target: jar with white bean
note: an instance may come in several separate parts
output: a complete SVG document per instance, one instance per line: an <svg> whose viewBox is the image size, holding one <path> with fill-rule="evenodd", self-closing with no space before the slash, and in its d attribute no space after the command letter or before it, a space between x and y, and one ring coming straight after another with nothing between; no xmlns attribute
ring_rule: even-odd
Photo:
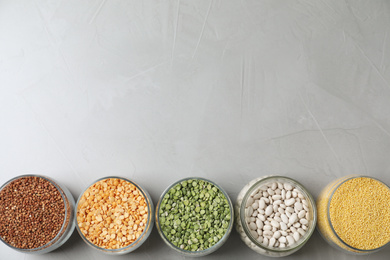
<svg viewBox="0 0 390 260"><path fill-rule="evenodd" d="M303 185L296 181L290 178L282 176L265 176L251 181L240 191L235 206L236 228L241 238L246 245L258 253L268 256L278 257L290 255L300 249L308 240L316 227L317 215L316 205L314 199Z"/></svg>

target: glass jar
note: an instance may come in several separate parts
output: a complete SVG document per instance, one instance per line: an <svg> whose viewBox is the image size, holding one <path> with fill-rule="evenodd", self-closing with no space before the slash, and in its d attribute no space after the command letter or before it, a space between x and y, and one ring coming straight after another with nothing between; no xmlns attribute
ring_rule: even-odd
<svg viewBox="0 0 390 260"><path fill-rule="evenodd" d="M312 196L302 184L290 178L282 176L264 176L253 180L243 187L243 189L239 192L235 206L236 224L236 228L242 240L249 248L262 255L274 257L280 257L289 255L300 249L310 238L315 228L317 219L317 212L315 202ZM255 234L251 233L251 229L248 225L248 206L253 202L253 196L259 192L259 190L274 183L281 185L289 184L303 195L303 199L307 201L308 216L306 217L308 221L306 225L306 232L293 244L291 246L287 245L284 247L270 247L262 243L262 242L255 238Z"/></svg>
<svg viewBox="0 0 390 260"><path fill-rule="evenodd" d="M97 250L106 254L113 255L120 255L128 253L133 251L140 247L147 239L151 233L154 223L154 205L152 200L148 192L138 184L132 181L122 177L110 176L108 177L100 178L85 189L80 195L77 201L75 214L76 228L81 237L86 244ZM83 233L80 227L84 224L79 222L78 217L82 203L81 202L83 195L87 193L89 188L102 181L109 181L112 180L115 184L115 180L122 181L127 184L134 185L136 189L140 192L145 201L147 210L147 216L145 226L141 234L133 242L126 246L112 249L105 248L104 246L98 246L88 239L86 237ZM127 219L130 219L130 207L128 211L123 210L122 214L123 218L119 216L118 217L123 223L128 223L127 227L130 227L130 222L124 222L127 221L125 215L128 212ZM87 198L88 197L92 196L91 199L96 200L96 202L100 201L104 195L98 194L88 194ZM132 203L130 199L124 199L123 196L121 200L124 204ZM105 219L104 216L101 221L105 221L109 218L112 218L108 215ZM105 222L105 228L109 229L111 227ZM131 229L138 224L132 223ZM119 229L116 233L117 236L119 234L120 230ZM139 206L134 208L140 211ZM111 208L116 208L113 204ZM121 192L116 189L115 192ZM108 209L100 209L104 211ZM104 230L99 230L101 233ZM116 218L114 218L113 223ZM137 191L137 195L139 194Z"/></svg>
<svg viewBox="0 0 390 260"><path fill-rule="evenodd" d="M72 233L74 229L75 225L73 220L74 216L74 210L75 202L73 197L69 190L65 186L61 185L57 182L50 178L42 175L27 174L15 177L8 181L0 188L0 192L6 189L8 185L12 185L14 183L22 180L25 178L40 178L54 186L59 193L64 204L64 219L61 227L59 231L55 237L50 241L44 245L36 248L28 249L24 249L12 246L8 243L0 236L0 240L13 249L22 253L35 254L42 254L47 253L56 249L64 244L68 240Z"/></svg>
<svg viewBox="0 0 390 260"><path fill-rule="evenodd" d="M380 250L390 243L390 232L383 232L384 229L390 230L390 211L387 206L390 202L390 188L382 182L372 177L355 175L349 175L337 179L327 185L321 192L317 200L318 216L318 230L322 237L333 247L347 253L357 255L363 255L372 253ZM371 227L375 230L361 230L369 227L368 223L363 223L356 226L351 226L343 228L344 225L349 225L348 222L354 220L356 214L361 214L358 221L365 220L371 216L375 215L375 220L378 221L377 225ZM385 234L382 245L373 246L368 244L380 240L375 236L378 234ZM375 198L376 195L381 197L368 205L368 211L364 211L364 202L371 198ZM347 236L344 232L353 232L348 235L355 236L353 241L347 241ZM387 216L376 216L377 212L384 213L383 208L386 212ZM364 237L364 233L372 233L368 239ZM361 246L352 245L358 241L362 241ZM377 210L378 207L382 207L382 209ZM360 194L362 196L355 197ZM375 227L379 227L377 231ZM345 241L341 238L344 237Z"/></svg>
<svg viewBox="0 0 390 260"><path fill-rule="evenodd" d="M163 240L169 247L182 254L186 256L193 257L199 257L204 256L210 254L214 252L224 244L227 240L232 230L234 219L234 214L233 205L228 195L220 186L213 182L209 180L203 178L197 177L188 177L175 182L170 185L162 194L158 202L156 209L156 224L158 232ZM223 195L226 199L229 206L229 218L228 216L229 222L225 232L218 241L212 246L203 250L195 251L185 250L185 249L175 245L172 241L169 240L162 230L161 222L160 211L163 199L171 189L184 182L191 182L194 181L203 181L212 185L216 187L220 191L221 191ZM208 189L205 186L204 189ZM207 231L204 232L207 233Z"/></svg>

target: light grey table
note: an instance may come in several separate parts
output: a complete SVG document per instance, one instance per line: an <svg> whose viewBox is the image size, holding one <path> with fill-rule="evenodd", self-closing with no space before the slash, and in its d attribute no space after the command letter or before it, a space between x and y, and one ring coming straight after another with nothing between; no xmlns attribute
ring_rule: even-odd
<svg viewBox="0 0 390 260"><path fill-rule="evenodd" d="M373 175L390 185L390 1L258 1L188 0L166 1L89 0L83 1L29 1L0 0L0 183L25 172L48 175L67 186L76 198L85 187L100 177L111 175L125 176L143 185L151 194L155 203L164 189L174 181L189 176L207 177L221 185L234 201L241 188L253 178L264 175L279 174L292 177L303 183L316 198L325 185L337 177L349 174ZM76 232L64 246L54 252L41 256L19 254L0 244L0 259L184 259L164 244L154 229L148 241L133 253L119 257L106 256L87 247ZM315 232L306 246L285 259L389 259L390 247L368 257L350 256L333 249ZM227 243L219 250L203 259L265 259L247 248L234 230Z"/></svg>

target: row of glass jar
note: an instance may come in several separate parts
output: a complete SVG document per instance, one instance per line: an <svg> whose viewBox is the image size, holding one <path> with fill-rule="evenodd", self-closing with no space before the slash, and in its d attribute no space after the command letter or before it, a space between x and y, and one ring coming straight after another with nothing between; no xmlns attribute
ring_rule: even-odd
<svg viewBox="0 0 390 260"><path fill-rule="evenodd" d="M317 201L317 206L312 196L304 186L295 180L284 176L266 176L252 180L239 192L234 208L227 193L217 184L207 179L195 177L186 178L178 181L169 186L162 194L155 209L151 198L147 191L138 184L125 178L119 177L106 177L98 180L83 191L76 204L68 189L52 179L44 176L33 175L48 180L57 188L66 204L64 222L61 230L54 239L47 244L38 248L30 249L21 249L8 244L0 237L5 244L20 252L41 254L49 252L59 247L67 241L75 227L84 241L93 248L107 254L124 254L135 250L146 241L152 230L155 221L159 233L165 243L173 249L187 256L202 256L212 253L225 243L231 232L234 223L241 238L248 247L260 254L277 257L290 255L298 250L308 241L316 226L318 217L323 220L318 229L326 241L331 245L348 253L361 254L371 253L380 250L384 245L374 249L366 250L361 250L348 245L341 239L333 228L329 213L330 202L334 193L342 184L351 179L358 178L363 176L349 176L338 179L328 185L322 192ZM161 228L161 212L160 208L164 197L171 190L181 183L193 180L204 181L211 184L221 191L226 198L229 206L229 223L220 239L209 248L194 251L186 249L170 240ZM83 197L90 187L99 182L108 179L117 179L131 184L139 191L145 200L147 215L147 220L141 234L131 243L125 247L113 248L99 246L86 237L81 224L77 220L77 214ZM12 182L20 178L32 175L23 175L10 180L1 187L0 191ZM301 217L291 220L294 214ZM296 238L292 233L299 233ZM287 208L293 208L290 213ZM289 243L292 237L296 239ZM317 214L317 207L321 210ZM383 184L389 191L389 187ZM294 212L294 204L297 207ZM282 227L288 225L287 229ZM95 196L94 201L98 202ZM304 210L303 214L298 213ZM256 223L255 227L251 222Z"/></svg>

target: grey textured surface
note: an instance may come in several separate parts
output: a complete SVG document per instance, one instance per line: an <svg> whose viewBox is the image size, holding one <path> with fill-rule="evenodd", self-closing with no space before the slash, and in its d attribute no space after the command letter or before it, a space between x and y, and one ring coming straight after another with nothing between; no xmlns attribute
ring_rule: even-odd
<svg viewBox="0 0 390 260"><path fill-rule="evenodd" d="M110 175L124 176L141 184L149 191L155 203L164 189L175 180L190 176L207 177L223 187L234 202L240 189L253 178L263 175L276 174L289 176L304 184L316 198L325 185L335 178L349 174L373 175L390 185L390 26L390 5L388 1L219 1L215 0L139 1L108 0L68 1L28 1L0 0L0 183L25 172L50 176L67 186L76 198L85 187L98 178ZM168 248L154 229L149 240L133 253L118 257L105 256L88 248L76 232L66 244L54 252L41 256L22 255L0 244L0 259L184 259ZM368 257L351 256L330 248L316 231L306 246L285 259L389 259L390 247ZM234 230L226 245L204 259L255 259L264 258L247 248Z"/></svg>

